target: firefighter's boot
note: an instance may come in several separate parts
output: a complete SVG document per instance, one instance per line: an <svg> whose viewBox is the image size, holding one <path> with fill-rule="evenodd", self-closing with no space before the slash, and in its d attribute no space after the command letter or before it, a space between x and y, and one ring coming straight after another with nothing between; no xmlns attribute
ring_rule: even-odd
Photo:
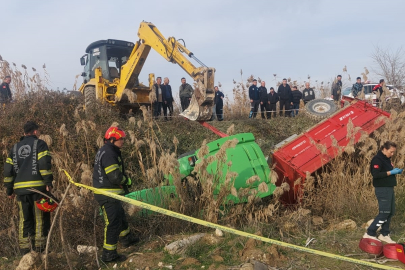
<svg viewBox="0 0 405 270"><path fill-rule="evenodd" d="M126 257L127 256L118 254L116 250L109 250L103 249L102 257L102 261L106 262L117 261L125 261L126 259Z"/></svg>
<svg viewBox="0 0 405 270"><path fill-rule="evenodd" d="M119 238L119 240L121 244L124 248L126 248L139 242L140 241L139 237L136 236L131 233L130 233L125 236Z"/></svg>

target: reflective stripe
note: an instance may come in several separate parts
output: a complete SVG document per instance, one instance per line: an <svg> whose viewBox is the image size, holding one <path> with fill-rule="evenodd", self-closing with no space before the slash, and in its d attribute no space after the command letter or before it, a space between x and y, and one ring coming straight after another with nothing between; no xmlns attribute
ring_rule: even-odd
<svg viewBox="0 0 405 270"><path fill-rule="evenodd" d="M37 180L39 181L35 181L19 182L14 184L14 189L23 188L32 187L43 186L46 184L41 180Z"/></svg>
<svg viewBox="0 0 405 270"><path fill-rule="evenodd" d="M7 158L6 161L6 163L13 165L13 162L11 158Z"/></svg>
<svg viewBox="0 0 405 270"><path fill-rule="evenodd" d="M44 239L42 236L43 232L43 211L42 211L36 207L34 207L35 209L35 214L36 224L35 229L36 227L35 234L35 245L36 247L40 247L45 244L43 243Z"/></svg>
<svg viewBox="0 0 405 270"><path fill-rule="evenodd" d="M30 244L29 239L30 238L26 237L24 239L23 234L24 220L24 216L23 212L22 205L21 201L18 201L19 211L19 247L22 249L30 248Z"/></svg>
<svg viewBox="0 0 405 270"><path fill-rule="evenodd" d="M123 189L103 189L101 188L99 189L105 191L110 192L116 194L123 194L125 193ZM93 193L98 194L102 194L96 191Z"/></svg>
<svg viewBox="0 0 405 270"><path fill-rule="evenodd" d="M43 157L48 155L49 157L50 155L50 154L48 150L38 153L38 160L39 160Z"/></svg>
<svg viewBox="0 0 405 270"><path fill-rule="evenodd" d="M111 250L116 250L117 249L117 245L111 245L104 243L103 246L104 249Z"/></svg>
<svg viewBox="0 0 405 270"><path fill-rule="evenodd" d="M122 231L119 236L122 237L128 235L130 233L130 229L128 227L127 229Z"/></svg>
<svg viewBox="0 0 405 270"><path fill-rule="evenodd" d="M119 169L119 165L118 164L114 164L105 168L105 173L107 174L117 169Z"/></svg>
<svg viewBox="0 0 405 270"><path fill-rule="evenodd" d="M104 233L104 237L103 248L109 250L116 250L117 248L117 244L112 244L114 245L108 244L107 243L107 230L109 223L108 217L104 206L102 206L103 213L105 224Z"/></svg>
<svg viewBox="0 0 405 270"><path fill-rule="evenodd" d="M43 176L52 174L52 171L50 170L40 170L40 174Z"/></svg>
<svg viewBox="0 0 405 270"><path fill-rule="evenodd" d="M5 177L4 180L5 183L9 183L13 181L13 177Z"/></svg>

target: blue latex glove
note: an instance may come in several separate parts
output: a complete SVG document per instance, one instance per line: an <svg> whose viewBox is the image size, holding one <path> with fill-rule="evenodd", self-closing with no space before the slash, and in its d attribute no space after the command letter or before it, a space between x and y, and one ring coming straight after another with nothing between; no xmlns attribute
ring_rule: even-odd
<svg viewBox="0 0 405 270"><path fill-rule="evenodd" d="M390 171L391 175L401 174L403 171L403 169L395 168L394 169Z"/></svg>

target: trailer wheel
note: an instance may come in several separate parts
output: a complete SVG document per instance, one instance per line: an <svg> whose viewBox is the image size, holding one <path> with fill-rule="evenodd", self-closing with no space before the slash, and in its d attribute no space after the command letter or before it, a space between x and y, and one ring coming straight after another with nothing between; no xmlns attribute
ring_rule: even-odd
<svg viewBox="0 0 405 270"><path fill-rule="evenodd" d="M310 116L317 119L322 119L328 117L334 113L337 109L337 107L334 101L330 100L320 99L315 99L317 100L312 100L308 102L305 106L306 110L306 113Z"/></svg>
<svg viewBox="0 0 405 270"><path fill-rule="evenodd" d="M96 104L96 92L95 87L91 86L89 86L84 89L85 105L85 112L87 116L90 116L94 112Z"/></svg>

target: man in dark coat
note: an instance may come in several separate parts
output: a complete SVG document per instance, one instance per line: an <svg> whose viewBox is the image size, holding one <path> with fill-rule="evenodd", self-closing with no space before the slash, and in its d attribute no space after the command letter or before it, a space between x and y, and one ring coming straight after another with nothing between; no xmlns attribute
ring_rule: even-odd
<svg viewBox="0 0 405 270"><path fill-rule="evenodd" d="M297 86L293 86L292 91L292 100L291 104L292 108L291 116L294 117L297 115L298 115L300 103L301 100L303 95L302 94L300 90L298 90Z"/></svg>
<svg viewBox="0 0 405 270"><path fill-rule="evenodd" d="M276 116L276 110L277 102L279 101L279 97L277 93L275 92L273 87L271 87L268 96L267 117L268 118L270 119L271 117L272 112L273 114L274 119Z"/></svg>
<svg viewBox="0 0 405 270"><path fill-rule="evenodd" d="M173 114L173 98L171 86L169 84L169 80L166 76L164 79L164 83L165 84L161 85L162 89L163 99L163 103L162 103L165 120L168 120L167 115L167 110L169 110L169 116L171 117Z"/></svg>
<svg viewBox="0 0 405 270"><path fill-rule="evenodd" d="M340 101L341 97L342 81L341 82L342 76L340 75L339 74L334 82L333 82L331 90L331 94L334 101Z"/></svg>
<svg viewBox="0 0 405 270"><path fill-rule="evenodd" d="M2 82L4 83L0 84L0 104L4 104L9 103L12 99L12 94L9 86L11 82L11 76L6 75Z"/></svg>
<svg viewBox="0 0 405 270"><path fill-rule="evenodd" d="M263 81L262 80L261 85L258 89L259 93L260 106L261 114L261 118L263 119L267 118L265 116L267 101L267 89L265 86L265 81Z"/></svg>
<svg viewBox="0 0 405 270"><path fill-rule="evenodd" d="M283 107L285 111L285 116L288 117L291 115L290 105L291 103L291 89L289 85L287 83L287 79L284 78L282 84L278 87L278 91L277 92L279 97L280 103L280 116L284 115L283 114Z"/></svg>
<svg viewBox="0 0 405 270"><path fill-rule="evenodd" d="M214 88L215 92L215 96L214 100L216 113L216 117L218 121L222 121L223 119L223 102L224 94L220 91L219 90L218 86L215 86Z"/></svg>
<svg viewBox="0 0 405 270"><path fill-rule="evenodd" d="M249 117L250 118L255 118L257 113L259 104L260 102L259 91L257 85L257 81L258 80L254 79L251 86L249 88L249 95L251 106L251 111Z"/></svg>

